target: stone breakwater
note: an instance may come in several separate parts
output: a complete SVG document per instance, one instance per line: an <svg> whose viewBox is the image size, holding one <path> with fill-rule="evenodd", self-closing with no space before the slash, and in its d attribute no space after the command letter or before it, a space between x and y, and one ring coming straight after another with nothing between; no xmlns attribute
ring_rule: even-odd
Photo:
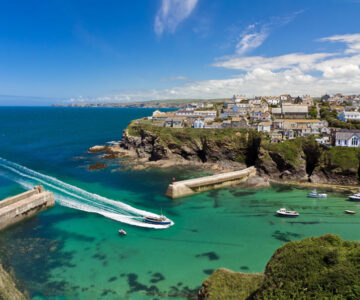
<svg viewBox="0 0 360 300"><path fill-rule="evenodd" d="M237 184L241 183L247 180L251 177L256 175L256 171L255 167L250 167L243 170L218 174L210 176L186 180L175 182L169 185L167 190L166 195L171 198L175 198L187 196L197 193L212 189L219 188L230 185Z"/></svg>
<svg viewBox="0 0 360 300"><path fill-rule="evenodd" d="M30 217L54 205L55 203L53 193L48 191L44 190L43 186L39 185L34 187L34 189L25 192L12 197L7 198L1 201L0 202L0 230L2 230L29 217Z"/></svg>

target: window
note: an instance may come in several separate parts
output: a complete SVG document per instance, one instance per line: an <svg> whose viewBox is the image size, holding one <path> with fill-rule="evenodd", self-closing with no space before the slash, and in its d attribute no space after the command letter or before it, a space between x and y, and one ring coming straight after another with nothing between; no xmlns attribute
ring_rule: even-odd
<svg viewBox="0 0 360 300"><path fill-rule="evenodd" d="M345 140L345 145L347 145L347 140Z"/></svg>
<svg viewBox="0 0 360 300"><path fill-rule="evenodd" d="M342 144L341 143L341 140L338 140L338 145Z"/></svg>
<svg viewBox="0 0 360 300"><path fill-rule="evenodd" d="M351 140L351 145L353 146L357 146L358 144L358 138L354 136Z"/></svg>

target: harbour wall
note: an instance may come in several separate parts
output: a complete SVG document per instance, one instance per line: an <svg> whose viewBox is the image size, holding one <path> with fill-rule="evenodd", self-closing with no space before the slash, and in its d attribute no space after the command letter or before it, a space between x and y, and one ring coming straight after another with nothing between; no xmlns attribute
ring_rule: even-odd
<svg viewBox="0 0 360 300"><path fill-rule="evenodd" d="M224 173L198 178L181 181L176 181L169 185L167 190L166 195L171 198L177 198L191 195L205 191L231 185L238 184L245 181L249 178L256 175L256 167L250 167L243 170L231 172Z"/></svg>
<svg viewBox="0 0 360 300"><path fill-rule="evenodd" d="M0 230L2 230L13 224L17 223L42 211L54 205L55 203L54 197L52 192L45 191L41 185L37 185L33 189L12 197L7 198L1 201L0 202Z"/></svg>

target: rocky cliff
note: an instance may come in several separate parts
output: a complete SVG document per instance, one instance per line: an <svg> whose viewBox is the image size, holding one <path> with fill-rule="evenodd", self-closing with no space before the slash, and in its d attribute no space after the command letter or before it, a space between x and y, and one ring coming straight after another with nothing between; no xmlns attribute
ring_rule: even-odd
<svg viewBox="0 0 360 300"><path fill-rule="evenodd" d="M3 268L0 264L0 299L7 300L25 300L26 298L17 288L13 279Z"/></svg>
<svg viewBox="0 0 360 300"><path fill-rule="evenodd" d="M176 165L199 166L221 170L231 170L244 168L250 166L256 166L259 175L276 180L346 185L357 185L360 172L360 149L333 147L329 149L317 144L312 137L290 140L276 144L272 144L266 135L257 132L231 128L223 129L208 129L204 130L189 128L166 128L153 126L148 120L138 120L132 122L124 132L120 145L110 146L96 146L88 150L92 152L105 151L104 158L130 157L134 163L161 167Z"/></svg>

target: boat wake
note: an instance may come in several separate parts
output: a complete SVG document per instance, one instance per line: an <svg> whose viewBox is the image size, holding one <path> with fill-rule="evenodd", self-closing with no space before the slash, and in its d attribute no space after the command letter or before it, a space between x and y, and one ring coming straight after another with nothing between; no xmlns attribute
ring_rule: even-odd
<svg viewBox="0 0 360 300"><path fill-rule="evenodd" d="M122 202L109 199L93 193L88 192L75 186L68 184L54 177L40 173L23 166L0 157L0 176L4 176L11 180L16 182L25 188L30 189L40 183L48 190L54 192L55 200L60 205L75 209L92 213L96 213L117 221L131 225L150 228L161 229L167 228L173 225L174 223L163 225L150 224L143 222L143 217L159 217L158 215L142 210L133 207Z"/></svg>

